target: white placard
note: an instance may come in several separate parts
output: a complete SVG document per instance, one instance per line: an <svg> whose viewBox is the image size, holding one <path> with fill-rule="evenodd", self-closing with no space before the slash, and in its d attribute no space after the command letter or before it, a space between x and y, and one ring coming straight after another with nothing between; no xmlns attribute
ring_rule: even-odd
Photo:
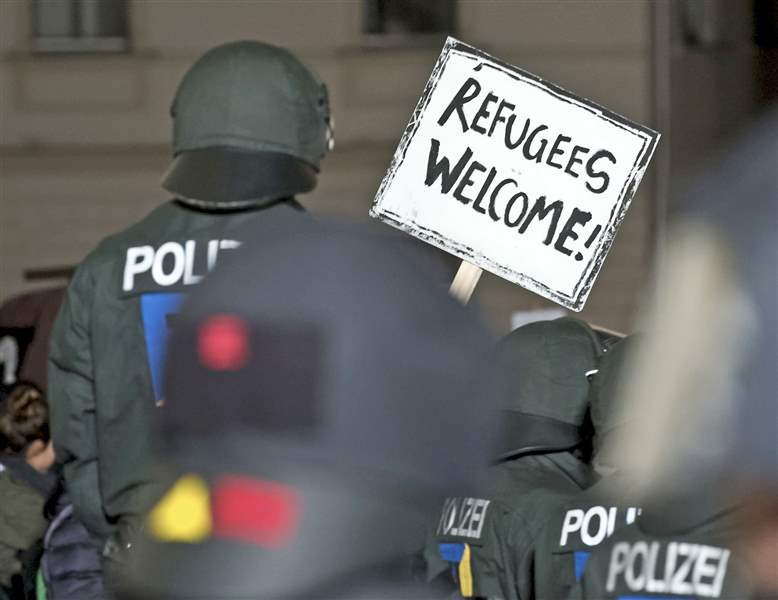
<svg viewBox="0 0 778 600"><path fill-rule="evenodd" d="M660 134L450 37L445 45L399 145L371 209L371 215L478 266L577 311L581 310L656 146Z"/></svg>

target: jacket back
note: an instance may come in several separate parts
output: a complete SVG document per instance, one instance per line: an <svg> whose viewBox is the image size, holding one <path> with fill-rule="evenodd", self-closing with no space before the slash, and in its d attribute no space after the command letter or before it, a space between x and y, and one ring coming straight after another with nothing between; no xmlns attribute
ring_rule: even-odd
<svg viewBox="0 0 778 600"><path fill-rule="evenodd" d="M533 565L534 597L539 600L548 600L568 597L575 584L582 576L591 552L617 531L639 518L641 509L625 500L621 491L628 484L623 476L617 474L602 479L590 488L575 495L559 509L550 511L545 525L534 543L534 561Z"/></svg>
<svg viewBox="0 0 778 600"><path fill-rule="evenodd" d="M532 589L531 573L532 543L542 528L547 511L560 506L573 495L588 487L593 481L593 475L588 466L568 451L543 455L528 455L498 464L492 468L492 483L489 493L482 498L447 498L437 527L425 550L428 566L428 579L433 579L450 572L463 597L518 599L531 598Z"/></svg>
<svg viewBox="0 0 778 600"><path fill-rule="evenodd" d="M653 598L671 599L706 598L734 599L748 597L748 590L731 543L738 518L738 510L734 508L705 519L682 531L657 533L647 531L640 520L618 531L594 552L589 559L574 597L600 600L626 597L649 600Z"/></svg>
<svg viewBox="0 0 778 600"><path fill-rule="evenodd" d="M232 231L251 220L267 221L308 218L292 200L254 211L220 213L197 211L173 201L162 205L137 224L103 241L79 266L67 290L66 297L52 331L49 360L49 398L52 434L76 514L95 538L105 539L118 529L128 527L148 509L156 493L149 472L152 422L156 411L163 410L162 374L168 330L175 325L175 314L187 291L200 282L225 254L236 251L241 242Z"/></svg>

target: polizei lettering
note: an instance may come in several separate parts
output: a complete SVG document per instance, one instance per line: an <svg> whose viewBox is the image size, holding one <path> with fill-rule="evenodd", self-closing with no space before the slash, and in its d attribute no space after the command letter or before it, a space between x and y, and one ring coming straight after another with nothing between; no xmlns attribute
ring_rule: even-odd
<svg viewBox="0 0 778 600"><path fill-rule="evenodd" d="M580 509L571 509L566 512L562 525L559 545L564 546L570 541L579 541L588 546L596 546L613 533L617 526L631 524L640 513L640 509L632 507L627 508L595 506L586 510Z"/></svg>
<svg viewBox="0 0 778 600"><path fill-rule="evenodd" d="M437 536L451 536L475 539L480 538L486 514L490 501L485 499L465 497L454 497L445 499L443 510L437 530Z"/></svg>
<svg viewBox="0 0 778 600"><path fill-rule="evenodd" d="M639 541L634 543L622 542L615 544L611 552L606 589L611 593L623 583L632 592L664 593L682 596L720 598L730 555L729 549L706 545L678 542L667 543Z"/></svg>
<svg viewBox="0 0 778 600"><path fill-rule="evenodd" d="M127 248L123 273L122 284L122 292L132 292L135 286L136 276L149 273L156 286L167 287L180 284L191 285L199 283L205 274L213 268L221 251L237 248L241 242L228 239L206 241L207 243L188 240L182 243L169 240L157 248L147 245Z"/></svg>

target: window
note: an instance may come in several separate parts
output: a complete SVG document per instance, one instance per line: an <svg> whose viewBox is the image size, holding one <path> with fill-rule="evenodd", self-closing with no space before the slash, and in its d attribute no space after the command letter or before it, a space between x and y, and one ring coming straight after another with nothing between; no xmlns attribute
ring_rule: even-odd
<svg viewBox="0 0 778 600"><path fill-rule="evenodd" d="M128 13L126 0L33 0L31 17L32 49L37 52L120 52L128 49Z"/></svg>
<svg viewBox="0 0 778 600"><path fill-rule="evenodd" d="M455 25L455 0L364 0L365 6L365 32L371 36L386 36L406 38L410 36L420 36L441 37L453 32Z"/></svg>

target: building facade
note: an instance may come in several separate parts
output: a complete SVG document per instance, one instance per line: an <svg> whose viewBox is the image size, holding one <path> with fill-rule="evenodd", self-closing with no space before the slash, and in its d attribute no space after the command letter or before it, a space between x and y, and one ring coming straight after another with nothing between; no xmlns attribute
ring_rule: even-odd
<svg viewBox="0 0 778 600"><path fill-rule="evenodd" d="M390 158L440 50L446 32L641 123L656 127L654 3L641 0L452 1L415 3L437 10L418 22L391 11L414 1L390 2L363 0L130 0L118 3L120 16L96 14L87 0L68 0L78 12L60 31L62 16L46 12L46 1L2 0L0 10L0 297L59 281L24 278L32 270L77 264L102 238L134 222L167 198L159 183L170 159L170 102L182 73L203 51L222 42L253 38L289 47L318 71L330 89L337 139L335 151L325 159L318 189L300 199L311 211L365 218ZM643 288L647 287L657 231L655 173L650 167L582 314L593 322L616 329L631 330ZM506 331L512 312L553 307L552 303L486 273L474 294L496 331ZM103 20L105 40L95 42ZM86 31L90 40L71 40Z"/></svg>

